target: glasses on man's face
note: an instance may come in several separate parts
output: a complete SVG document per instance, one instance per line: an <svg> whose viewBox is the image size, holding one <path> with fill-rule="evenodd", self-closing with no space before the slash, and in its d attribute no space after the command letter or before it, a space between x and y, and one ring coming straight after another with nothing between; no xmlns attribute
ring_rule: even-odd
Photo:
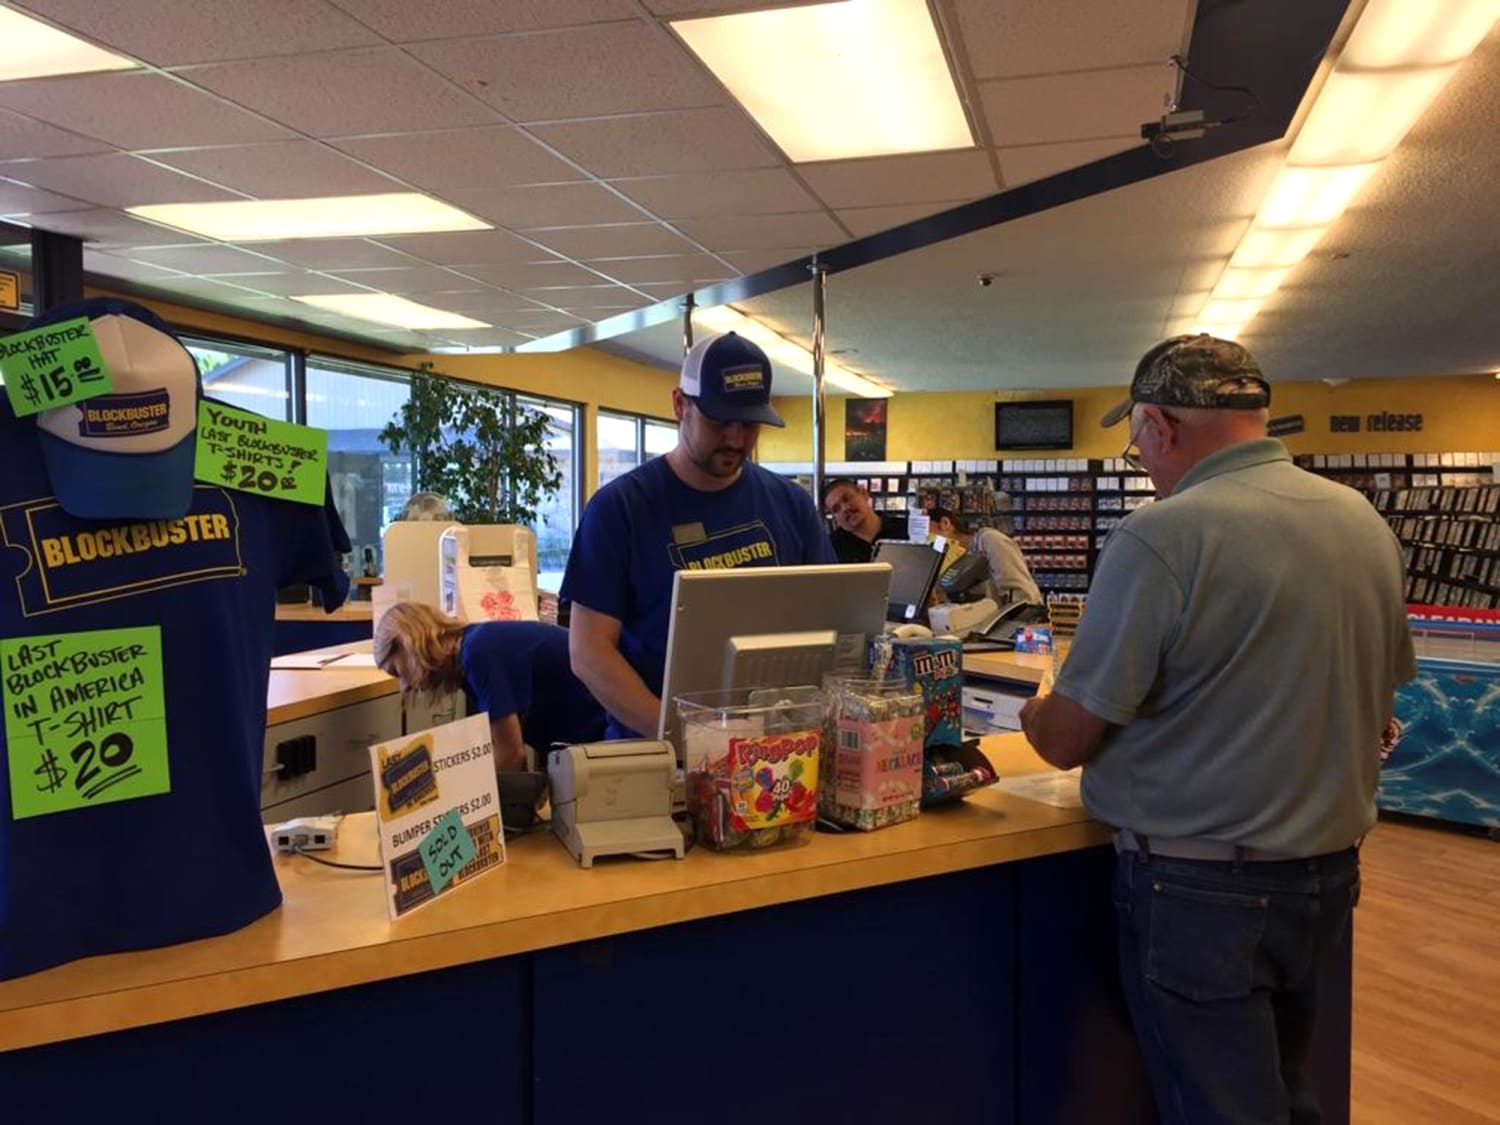
<svg viewBox="0 0 1500 1125"><path fill-rule="evenodd" d="M1134 472L1147 472L1137 442L1137 436L1139 431L1135 429L1132 419L1132 429L1127 439L1127 443L1121 457ZM1160 415L1168 424L1175 425L1181 420L1163 410Z"/></svg>

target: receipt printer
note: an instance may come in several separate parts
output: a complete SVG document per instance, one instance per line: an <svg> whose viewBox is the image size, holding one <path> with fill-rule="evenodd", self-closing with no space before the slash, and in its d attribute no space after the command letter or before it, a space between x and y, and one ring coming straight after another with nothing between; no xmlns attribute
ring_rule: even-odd
<svg viewBox="0 0 1500 1125"><path fill-rule="evenodd" d="M607 855L670 852L682 859L685 839L670 815L677 758L669 742L655 740L630 740L573 745L553 751L548 758L552 811L551 820L554 833L584 868L591 867L595 858Z"/></svg>

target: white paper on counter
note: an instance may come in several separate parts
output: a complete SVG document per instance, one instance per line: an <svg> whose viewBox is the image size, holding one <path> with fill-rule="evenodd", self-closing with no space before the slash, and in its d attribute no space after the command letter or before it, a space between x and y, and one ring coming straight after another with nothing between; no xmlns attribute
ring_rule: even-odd
<svg viewBox="0 0 1500 1125"><path fill-rule="evenodd" d="M1063 808L1081 808L1083 804L1080 791L1081 767L1073 770L1027 774L1000 778L993 787L1015 796Z"/></svg>

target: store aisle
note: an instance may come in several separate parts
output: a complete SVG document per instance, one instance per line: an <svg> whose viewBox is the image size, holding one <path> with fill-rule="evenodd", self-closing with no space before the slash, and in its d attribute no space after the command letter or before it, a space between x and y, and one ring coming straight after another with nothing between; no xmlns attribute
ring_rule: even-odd
<svg viewBox="0 0 1500 1125"><path fill-rule="evenodd" d="M1364 895L1358 911L1355 945L1352 1119L1355 1125L1463 1125L1500 1121L1500 947L1500 842L1404 820L1382 823L1367 840L1363 850Z"/></svg>

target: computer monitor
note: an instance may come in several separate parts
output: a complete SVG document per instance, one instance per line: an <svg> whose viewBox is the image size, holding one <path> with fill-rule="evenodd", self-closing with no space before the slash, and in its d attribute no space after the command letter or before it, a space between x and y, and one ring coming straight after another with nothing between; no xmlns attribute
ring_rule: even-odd
<svg viewBox="0 0 1500 1125"><path fill-rule="evenodd" d="M741 568L724 570L676 571L657 735L679 746L676 696L746 688L820 685L824 674L833 670L863 671L867 638L883 631L892 567L885 563Z"/></svg>
<svg viewBox="0 0 1500 1125"><path fill-rule="evenodd" d="M882 539L876 545L874 561L889 564L892 569L887 612L888 620L900 623L913 623L922 621L940 572L945 553L943 544L921 544Z"/></svg>

